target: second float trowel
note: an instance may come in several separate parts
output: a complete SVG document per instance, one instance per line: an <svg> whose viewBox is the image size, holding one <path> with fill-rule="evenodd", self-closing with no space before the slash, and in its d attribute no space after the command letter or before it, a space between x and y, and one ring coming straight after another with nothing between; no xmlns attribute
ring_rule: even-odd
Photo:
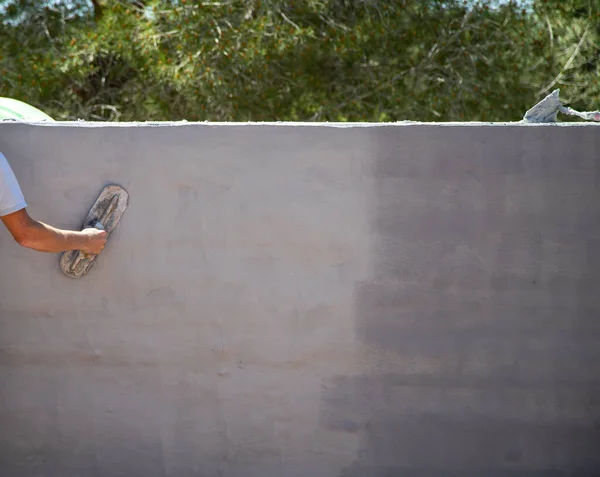
<svg viewBox="0 0 600 477"><path fill-rule="evenodd" d="M107 231L107 241L110 235L117 225L128 206L129 202L129 195L127 191L119 185L112 184L105 187L100 194L88 213L82 225L81 230L93 227ZM64 252L60 260L60 266L63 273L72 278L79 278L87 274L93 265L98 255L90 255L78 250Z"/></svg>

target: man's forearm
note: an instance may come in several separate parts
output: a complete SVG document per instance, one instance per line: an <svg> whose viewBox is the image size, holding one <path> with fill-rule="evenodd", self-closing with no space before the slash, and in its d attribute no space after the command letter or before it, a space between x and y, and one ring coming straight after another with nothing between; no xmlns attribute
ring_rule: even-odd
<svg viewBox="0 0 600 477"><path fill-rule="evenodd" d="M32 219L25 231L22 235L16 238L19 244L23 246L37 251L55 253L67 250L78 250L84 248L85 240L85 236L79 232L58 229L44 223Z"/></svg>
<svg viewBox="0 0 600 477"><path fill-rule="evenodd" d="M31 218L24 208L16 212L0 217L16 241L22 246L38 251L54 253L73 250L80 250L86 253L95 254L101 253L106 242L106 232L95 228L87 229L80 231L62 230Z"/></svg>

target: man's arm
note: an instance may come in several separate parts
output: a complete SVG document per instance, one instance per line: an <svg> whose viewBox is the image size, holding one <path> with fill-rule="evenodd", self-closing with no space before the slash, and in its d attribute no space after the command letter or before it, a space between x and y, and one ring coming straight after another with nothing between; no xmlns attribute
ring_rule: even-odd
<svg viewBox="0 0 600 477"><path fill-rule="evenodd" d="M106 242L106 232L98 229L92 228L79 231L61 230L31 218L25 208L0 218L18 244L24 247L43 252L55 253L72 250L79 250L91 254L99 254L103 249Z"/></svg>

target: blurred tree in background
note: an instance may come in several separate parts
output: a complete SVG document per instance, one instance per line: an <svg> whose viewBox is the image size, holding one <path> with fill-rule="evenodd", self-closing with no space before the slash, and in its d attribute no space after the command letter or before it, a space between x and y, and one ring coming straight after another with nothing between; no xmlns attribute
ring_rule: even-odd
<svg viewBox="0 0 600 477"><path fill-rule="evenodd" d="M561 99L577 109L597 109L600 102L600 2L596 0L471 1L455 0L109 0L0 0L0 94L30 103L59 120L151 120L272 121L276 120L337 121L519 121L526 110L554 89L561 88Z"/></svg>

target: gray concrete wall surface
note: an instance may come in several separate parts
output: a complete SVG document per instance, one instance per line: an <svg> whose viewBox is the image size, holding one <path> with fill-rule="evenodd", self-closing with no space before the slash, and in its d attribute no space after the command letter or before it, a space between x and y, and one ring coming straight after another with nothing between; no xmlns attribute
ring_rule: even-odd
<svg viewBox="0 0 600 477"><path fill-rule="evenodd" d="M0 146L20 181L33 217L59 227L77 228L103 186L111 181L125 186L132 197L129 208L90 275L76 281L61 274L57 256L20 248L3 227L0 233L0 475L4 477L218 477L522 477L600 476L600 128L596 125L437 125L433 124L335 125L240 124L114 125L73 124L39 125L0 123Z"/></svg>

